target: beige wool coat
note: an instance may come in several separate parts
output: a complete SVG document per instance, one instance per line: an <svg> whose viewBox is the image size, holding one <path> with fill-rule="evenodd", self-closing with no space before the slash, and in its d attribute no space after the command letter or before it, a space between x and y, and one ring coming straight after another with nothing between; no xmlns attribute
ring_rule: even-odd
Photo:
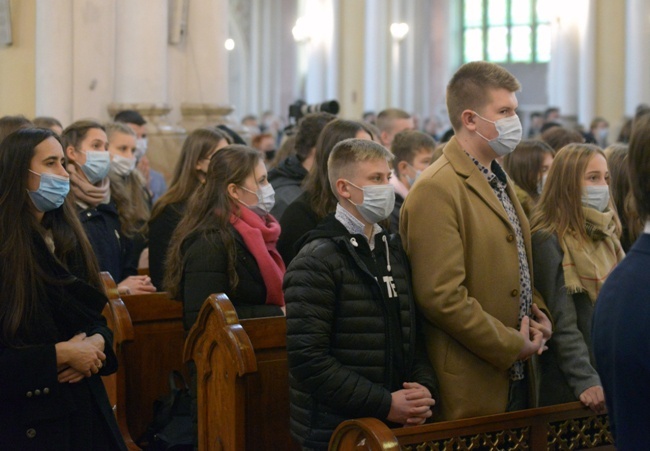
<svg viewBox="0 0 650 451"><path fill-rule="evenodd" d="M524 344L517 328L520 292L518 253L515 232L503 207L484 176L453 137L443 150L443 156L423 172L409 193L401 210L400 233L412 267L412 279L416 301L422 313L428 354L439 379L440 395L436 408L438 420L450 420L505 412L508 400L509 372ZM532 276L531 236L528 220L515 194L513 182L509 180L507 190L520 220ZM534 371L529 371L531 406L535 405ZM533 300L544 312L548 311L540 297L535 293Z"/></svg>

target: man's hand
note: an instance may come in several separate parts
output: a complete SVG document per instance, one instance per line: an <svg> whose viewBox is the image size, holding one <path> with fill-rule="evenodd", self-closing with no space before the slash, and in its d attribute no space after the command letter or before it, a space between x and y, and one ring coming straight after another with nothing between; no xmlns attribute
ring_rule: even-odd
<svg viewBox="0 0 650 451"><path fill-rule="evenodd" d="M524 341L524 345L517 358L519 360L526 360L535 353L539 353L541 348L543 351L543 334L540 330L530 327L530 319L528 316L524 316L522 320L519 332Z"/></svg>
<svg viewBox="0 0 650 451"><path fill-rule="evenodd" d="M531 318L530 323L530 328L536 329L542 333L542 344L538 352L539 356L548 349L546 342L551 338L552 334L552 325L550 320L539 308L536 304L532 304L532 312L535 319Z"/></svg>
<svg viewBox="0 0 650 451"><path fill-rule="evenodd" d="M431 408L435 403L428 389L417 383L406 382L402 385L406 388L391 393L392 400L391 407L387 419L392 422L401 424L407 426L417 425L421 424L432 415Z"/></svg>
<svg viewBox="0 0 650 451"><path fill-rule="evenodd" d="M602 386L592 386L581 393L579 397L580 401L586 406L596 413L601 414L605 413L605 399L604 392Z"/></svg>

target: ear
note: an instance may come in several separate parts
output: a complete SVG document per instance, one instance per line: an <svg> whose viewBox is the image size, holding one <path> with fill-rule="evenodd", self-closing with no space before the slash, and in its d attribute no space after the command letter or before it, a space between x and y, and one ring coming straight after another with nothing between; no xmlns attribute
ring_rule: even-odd
<svg viewBox="0 0 650 451"><path fill-rule="evenodd" d="M351 195L347 184L344 179L338 179L335 184L337 196L340 199L350 199Z"/></svg>
<svg viewBox="0 0 650 451"><path fill-rule="evenodd" d="M386 142L387 142L388 136L389 134L385 131L381 131L380 134L380 140L382 144Z"/></svg>
<svg viewBox="0 0 650 451"><path fill-rule="evenodd" d="M234 199L239 200L239 196L237 184L231 183L227 186L227 192L230 197Z"/></svg>
<svg viewBox="0 0 650 451"><path fill-rule="evenodd" d="M74 146L69 145L69 146L66 147L66 151L65 151L67 159L70 161L75 162L77 159L75 153L76 152Z"/></svg>
<svg viewBox="0 0 650 451"><path fill-rule="evenodd" d="M400 161L397 166L397 174L396 174L398 177L402 175L407 171L408 163L404 160L402 161Z"/></svg>
<svg viewBox="0 0 650 451"><path fill-rule="evenodd" d="M476 115L473 110L465 109L461 114L461 121L464 127L472 131L476 130Z"/></svg>

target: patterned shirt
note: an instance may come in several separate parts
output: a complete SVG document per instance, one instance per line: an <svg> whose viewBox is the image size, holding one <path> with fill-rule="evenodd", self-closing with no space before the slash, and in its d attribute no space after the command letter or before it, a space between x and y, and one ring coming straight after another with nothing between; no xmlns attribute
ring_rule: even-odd
<svg viewBox="0 0 650 451"><path fill-rule="evenodd" d="M510 223L515 232L518 253L519 269L520 291L519 304L518 327L520 327L523 317L531 314L532 304L532 288L530 272L524 240L521 225L514 206L506 190L507 186L507 176L499 164L495 161L492 162L491 171L472 156L466 152L471 159L487 180L503 207L506 213ZM525 363L522 361L517 361L510 369L510 376L511 380L520 380L524 378L524 373Z"/></svg>

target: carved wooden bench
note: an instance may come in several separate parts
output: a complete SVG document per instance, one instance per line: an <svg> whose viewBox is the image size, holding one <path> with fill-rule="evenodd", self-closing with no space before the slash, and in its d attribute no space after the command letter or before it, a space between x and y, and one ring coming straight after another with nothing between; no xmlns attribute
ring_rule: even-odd
<svg viewBox="0 0 650 451"><path fill-rule="evenodd" d="M187 338L184 355L186 361L194 361L197 371L198 433L200 450L259 450L266 449L287 450L300 449L289 434L289 385L286 346L286 319L282 317L259 318L239 320L232 304L224 294L210 296L203 306L196 322Z"/></svg>
<svg viewBox="0 0 650 451"><path fill-rule="evenodd" d="M429 424L415 427L391 429L379 420L372 418L345 421L336 429L330 441L329 450L370 450L374 451L405 450L507 450L511 449L530 450L569 450L588 449L615 450L608 422L607 415L597 415L578 402L495 415Z"/></svg>

